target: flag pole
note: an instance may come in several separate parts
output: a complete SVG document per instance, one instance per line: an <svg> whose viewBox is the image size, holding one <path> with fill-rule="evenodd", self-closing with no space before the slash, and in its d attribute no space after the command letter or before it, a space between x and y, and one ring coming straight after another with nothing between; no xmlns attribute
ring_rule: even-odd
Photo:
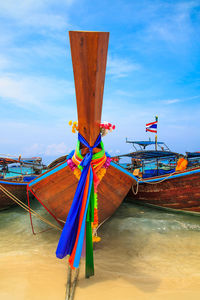
<svg viewBox="0 0 200 300"><path fill-rule="evenodd" d="M157 152L157 133L155 136L155 149ZM155 120L157 123L158 119L158 116L155 116Z"/></svg>

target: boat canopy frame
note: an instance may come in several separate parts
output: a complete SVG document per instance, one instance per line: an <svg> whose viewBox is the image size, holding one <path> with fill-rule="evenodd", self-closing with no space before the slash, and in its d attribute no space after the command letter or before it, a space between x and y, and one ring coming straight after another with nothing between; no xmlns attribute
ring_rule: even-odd
<svg viewBox="0 0 200 300"><path fill-rule="evenodd" d="M151 141L151 139L150 139L146 141L131 141L126 138L126 143L131 143L135 149L137 151L138 151L138 147L137 149L136 145L139 146L140 150L145 150L146 148L146 147L150 146L155 145L156 148L156 144L157 144L159 148L163 151L170 151L169 147L163 142L158 142L156 143L155 141Z"/></svg>

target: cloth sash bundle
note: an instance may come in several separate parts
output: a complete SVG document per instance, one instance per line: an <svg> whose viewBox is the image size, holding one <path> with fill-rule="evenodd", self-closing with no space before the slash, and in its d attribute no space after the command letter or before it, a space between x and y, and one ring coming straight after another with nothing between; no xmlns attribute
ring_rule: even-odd
<svg viewBox="0 0 200 300"><path fill-rule="evenodd" d="M78 268L79 266L83 246L85 246L86 265L85 272L87 277L94 275L93 250L92 231L92 227L91 225L94 221L95 193L98 184L100 180L97 175L97 170L100 170L104 165L107 169L110 159L108 156L108 162L106 157L100 133L92 148L82 136L78 132L78 143L75 153L74 151L68 161L73 161L81 172L80 178L77 187L73 201L64 227L56 251L56 256L61 259L68 255L70 255L69 261L71 268ZM80 144L81 143L86 146L90 151L83 157L82 157L79 150ZM97 147L100 143L103 149L99 152L93 155L93 149Z"/></svg>

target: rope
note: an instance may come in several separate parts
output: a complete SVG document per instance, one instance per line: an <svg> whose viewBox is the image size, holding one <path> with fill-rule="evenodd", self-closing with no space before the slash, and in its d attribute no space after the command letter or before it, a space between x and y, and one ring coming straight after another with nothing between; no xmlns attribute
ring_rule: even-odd
<svg viewBox="0 0 200 300"><path fill-rule="evenodd" d="M61 224L60 222L56 217L44 204L35 194L30 188L28 184L27 186L27 190L31 192L32 194L38 201L49 213L61 226Z"/></svg>
<svg viewBox="0 0 200 300"><path fill-rule="evenodd" d="M101 225L102 226L110 217L111 216L108 217L103 221L99 224L98 225L96 228L94 226L93 230L93 234L94 236L98 236L98 233L97 232Z"/></svg>
<svg viewBox="0 0 200 300"><path fill-rule="evenodd" d="M153 184L151 185L156 184L158 184L168 179L170 178L168 177L170 177L176 173L177 172L172 172L174 173L171 173L163 179L161 179L160 181L150 182L141 180L143 179L138 179L137 181L136 190L134 190L134 186L133 183L131 188L134 195L137 195L139 188L139 182L147 184Z"/></svg>
<svg viewBox="0 0 200 300"><path fill-rule="evenodd" d="M171 173L166 177L165 178L160 180L161 181L151 182L142 181L142 183L151 184L155 184L160 183L166 180L170 177L176 173L177 172L172 172L174 173Z"/></svg>
<svg viewBox="0 0 200 300"><path fill-rule="evenodd" d="M62 229L52 223L45 218L43 217L24 203L0 184L0 190L12 200L16 203L26 211L30 213L31 212L34 216L50 226L55 229L62 231Z"/></svg>
<svg viewBox="0 0 200 300"><path fill-rule="evenodd" d="M135 192L134 188L133 183L131 189L132 187L132 191L134 195L137 195L139 188L139 181L141 181L139 178L136 183L136 190Z"/></svg>
<svg viewBox="0 0 200 300"><path fill-rule="evenodd" d="M4 154L0 153L1 156L11 157L15 159L15 158L18 159L18 156L16 155Z"/></svg>

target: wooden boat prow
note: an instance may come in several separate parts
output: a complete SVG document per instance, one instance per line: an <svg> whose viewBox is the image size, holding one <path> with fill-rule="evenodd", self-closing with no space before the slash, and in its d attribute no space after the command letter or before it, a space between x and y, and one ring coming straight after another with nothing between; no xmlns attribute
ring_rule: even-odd
<svg viewBox="0 0 200 300"><path fill-rule="evenodd" d="M79 133L87 140L90 145L93 145L99 135L102 109L104 86L106 68L109 34L108 32L97 32L69 31L71 50L73 67L75 86L78 117Z"/></svg>
<svg viewBox="0 0 200 300"><path fill-rule="evenodd" d="M101 32L79 32L69 32L72 57L76 94L76 98L78 114L78 126L80 134L86 139L90 146L93 146L100 132L100 127L102 107L105 76L108 44L109 33ZM29 184L29 187L39 201L59 220L65 221L71 205L76 189L78 181L65 161L40 176L35 180ZM111 163L98 187L98 199L99 221L102 222L112 215L117 208L121 203L130 189L135 177L118 165ZM92 152L99 152L98 147ZM88 148L82 150L88 151Z"/></svg>
<svg viewBox="0 0 200 300"><path fill-rule="evenodd" d="M63 162L40 176L29 184L29 187L34 194L43 205L58 219L65 222L68 213L71 206L78 182L78 181L69 167L68 168L67 162ZM135 179L133 175L118 165L112 162L101 182L98 187L98 204L99 222L101 223L111 216L120 205L130 189Z"/></svg>

